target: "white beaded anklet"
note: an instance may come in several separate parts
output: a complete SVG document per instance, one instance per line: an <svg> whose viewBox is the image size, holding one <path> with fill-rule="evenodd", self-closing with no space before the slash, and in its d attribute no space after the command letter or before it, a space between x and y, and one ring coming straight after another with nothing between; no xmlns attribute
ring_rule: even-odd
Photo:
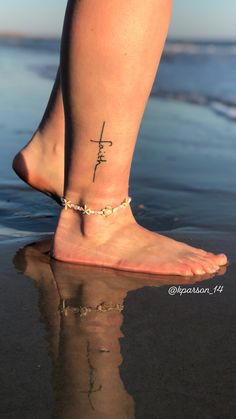
<svg viewBox="0 0 236 419"><path fill-rule="evenodd" d="M84 205L83 207L73 203L69 200L63 197L60 198L61 202L61 203L65 210L70 209L81 212L84 215L101 215L105 217L112 215L114 213L120 209L123 208L127 207L130 203L131 201L131 197L127 197L120 205L114 208L110 206L106 206L106 207L100 210L94 210L90 209L87 205Z"/></svg>

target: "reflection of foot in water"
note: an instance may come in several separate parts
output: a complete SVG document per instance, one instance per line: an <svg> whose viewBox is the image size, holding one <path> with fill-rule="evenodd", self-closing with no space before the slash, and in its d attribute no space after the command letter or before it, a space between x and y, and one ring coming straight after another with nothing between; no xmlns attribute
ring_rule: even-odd
<svg viewBox="0 0 236 419"><path fill-rule="evenodd" d="M54 365L53 382L56 403L53 416L58 419L97 418L131 419L135 418L133 398L126 392L119 373L119 367L122 362L119 340L123 336L120 329L123 319L123 314L115 307L122 308L127 292L135 290L144 286L153 286L157 287L161 285L186 283L186 279L178 277L168 277L129 273L98 268L85 267L55 262L50 265L50 259L47 254L50 244L45 241L20 250L14 260L16 267L34 280L39 290L40 300L40 310L49 335L51 352L55 361ZM109 311L99 312L99 304L107 302ZM87 307L87 314L81 317L78 311L78 307ZM191 276L189 283L195 282ZM57 311L59 305L61 313Z"/></svg>

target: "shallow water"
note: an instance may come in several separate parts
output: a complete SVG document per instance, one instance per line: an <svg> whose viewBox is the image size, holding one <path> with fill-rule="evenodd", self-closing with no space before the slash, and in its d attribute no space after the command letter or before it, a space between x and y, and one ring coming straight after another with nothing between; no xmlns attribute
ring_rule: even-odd
<svg viewBox="0 0 236 419"><path fill-rule="evenodd" d="M1 149L0 162L1 177L0 234L1 244L0 263L1 269L0 284L2 299L1 310L1 362L2 378L0 415L5 419L89 418L188 419L216 418L225 419L235 418L235 369L236 365L235 346L235 247L236 219L235 215L236 193L236 124L203 107L171 100L151 98L144 119L134 157L130 187L135 215L144 226L213 251L224 251L229 255L230 265L216 276L190 279L138 275L50 262L47 254L58 211L57 205L47 198L29 188L16 178L10 167L12 157L30 136L38 121L50 91L51 81L34 71L38 65L56 66L58 54L43 50L39 54L27 48L22 52L1 47L0 72L1 99L0 104ZM111 304L124 304L122 313L113 310L103 313L93 311L81 318L75 311L80 305L94 308L104 301ZM168 290L170 285L181 286L193 291L193 286L211 290L211 294L190 294L170 296ZM64 300L75 309L58 310Z"/></svg>

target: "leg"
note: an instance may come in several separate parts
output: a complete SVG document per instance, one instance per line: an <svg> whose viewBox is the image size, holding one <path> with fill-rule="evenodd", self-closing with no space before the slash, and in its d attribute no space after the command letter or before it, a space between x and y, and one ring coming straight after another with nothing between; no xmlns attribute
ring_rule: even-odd
<svg viewBox="0 0 236 419"><path fill-rule="evenodd" d="M55 198L61 195L63 190L64 176L64 133L65 129L64 114L64 110L61 91L60 78L60 72L59 69L57 75L49 101L42 119L30 142L15 156L13 163L13 168L19 177L23 179L27 183L34 188ZM42 166L45 169L42 171Z"/></svg>
<svg viewBox="0 0 236 419"><path fill-rule="evenodd" d="M108 2L104 0L68 1L62 40L61 63L61 73L66 125L65 142L65 196L73 202L82 205L86 203L90 208L99 209L106 205L117 206L128 194L129 173L135 144L139 127L161 55L168 27L171 8L171 0L149 0L145 2L138 0L115 0ZM82 215L72 210L62 210L54 239L53 256L60 260L86 264L100 265L126 270L165 274L191 275L217 271L219 265L227 263L224 255L217 256L148 231L137 224L130 209L125 208L109 217ZM100 149L97 141L101 135L105 142ZM102 162L98 155L103 152Z"/></svg>

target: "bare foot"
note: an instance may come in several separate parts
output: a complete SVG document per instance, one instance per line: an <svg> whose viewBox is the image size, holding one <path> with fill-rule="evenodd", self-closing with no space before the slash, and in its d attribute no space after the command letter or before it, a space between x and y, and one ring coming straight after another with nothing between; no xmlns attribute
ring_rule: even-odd
<svg viewBox="0 0 236 419"><path fill-rule="evenodd" d="M50 138L45 140L45 134L36 131L29 143L15 156L12 166L18 176L31 187L49 196L59 202L59 197L63 196L64 172L64 138L61 142L61 138L50 141Z"/></svg>
<svg viewBox="0 0 236 419"><path fill-rule="evenodd" d="M67 262L106 267L129 271L157 274L191 276L194 275L201 275L218 271L219 267L227 264L227 259L224 254L216 255L149 231L137 224L132 214L131 210L126 208L108 217L88 215L81 215L72 210L62 210L54 238L54 242L52 248L52 255L55 259Z"/></svg>

